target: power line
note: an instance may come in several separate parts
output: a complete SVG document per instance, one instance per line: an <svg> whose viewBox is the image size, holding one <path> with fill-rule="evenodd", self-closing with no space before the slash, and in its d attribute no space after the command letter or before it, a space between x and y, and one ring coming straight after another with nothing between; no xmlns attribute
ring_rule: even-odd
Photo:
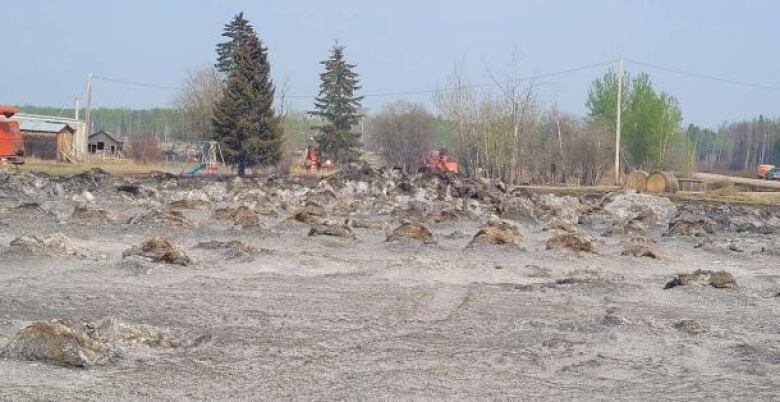
<svg viewBox="0 0 780 402"><path fill-rule="evenodd" d="M586 70L605 66L616 62L616 59L603 62L584 65L566 69L551 72L536 74L498 82L496 83L485 83L460 86L454 86L413 91L397 92L392 92L369 94L363 95L363 97L374 97L397 96L407 95L428 94L440 91L447 91L461 89L472 89L496 86L498 84L506 84L520 82L566 74Z"/></svg>
<svg viewBox="0 0 780 402"><path fill-rule="evenodd" d="M493 83L485 83L460 86L454 86L394 92L367 93L361 96L365 98L388 97L429 94L435 93L441 91L448 91L460 89L472 89L496 86L498 84L506 84L556 76L605 66L616 62L618 60L610 60L602 62L584 65L551 72L536 74ZM182 87L153 84L99 76L93 78L103 81L148 88L164 90L178 90ZM282 97L288 99L316 99L316 96L309 95L284 95L276 94L277 97Z"/></svg>
<svg viewBox="0 0 780 402"><path fill-rule="evenodd" d="M153 84L131 81L124 80L99 76L93 76L93 78L98 80L116 83L134 86L165 90L178 90L181 88L177 87L169 86Z"/></svg>
<svg viewBox="0 0 780 402"><path fill-rule="evenodd" d="M780 87L737 80L719 77L706 74L685 71L661 66L649 63L642 62L626 58L625 61L629 62L629 63L675 74L713 81L734 85L754 88L772 91L780 91Z"/></svg>

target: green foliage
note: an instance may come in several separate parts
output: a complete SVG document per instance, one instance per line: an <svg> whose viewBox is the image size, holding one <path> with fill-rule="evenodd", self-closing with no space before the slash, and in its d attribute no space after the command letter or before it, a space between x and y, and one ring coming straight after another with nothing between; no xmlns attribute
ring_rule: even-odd
<svg viewBox="0 0 780 402"><path fill-rule="evenodd" d="M270 66L267 59L267 52L255 34L245 39L233 55L234 68L230 72L222 97L216 105L212 122L213 138L221 143L227 162L238 167L238 174L243 177L246 167L274 165L280 160L283 130L280 117L276 116L273 109L274 87L270 78Z"/></svg>
<svg viewBox="0 0 780 402"><path fill-rule="evenodd" d="M310 138L311 138L316 134L316 130L312 128L312 124L316 124L316 119L310 117L307 113L291 111L287 113L284 119L285 147L288 151L301 150L305 148Z"/></svg>
<svg viewBox="0 0 780 402"><path fill-rule="evenodd" d="M345 62L343 52L343 46L335 45L332 49L331 58L320 63L326 68L320 75L321 80L319 96L315 100L314 110L309 114L318 117L322 120L323 124L316 127L319 131L315 138L323 155L337 163L342 163L356 160L360 154L360 134L353 131L353 127L358 124L362 116L360 112L363 97L354 95L359 88L359 75L352 70L357 66Z"/></svg>
<svg viewBox="0 0 780 402"><path fill-rule="evenodd" d="M251 25L248 20L243 17L243 11L235 16L233 20L225 26L222 36L229 39L225 42L217 44L217 62L215 66L220 73L229 74L232 70L236 68L237 63L234 58L234 54L239 47L246 41L256 36L254 29Z"/></svg>
<svg viewBox="0 0 780 402"><path fill-rule="evenodd" d="M457 123L451 120L446 119L440 116L437 116L434 121L433 147L436 149L445 148L451 148L455 141L457 134Z"/></svg>
<svg viewBox="0 0 780 402"><path fill-rule="evenodd" d="M635 77L625 74L622 102L622 129L621 146L625 160L630 166L648 168L665 168L668 152L671 146L677 143L677 138L682 117L680 109L676 99L665 93L655 91L648 74L640 74ZM616 104L618 81L615 72L611 72L593 82L589 91L586 105L589 110L589 116L592 120L608 122L613 128L616 123Z"/></svg>

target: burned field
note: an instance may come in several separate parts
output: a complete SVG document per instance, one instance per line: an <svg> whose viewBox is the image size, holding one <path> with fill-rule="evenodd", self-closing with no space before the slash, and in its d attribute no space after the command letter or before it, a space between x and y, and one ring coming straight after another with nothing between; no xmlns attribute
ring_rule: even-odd
<svg viewBox="0 0 780 402"><path fill-rule="evenodd" d="M284 178L214 180L157 175L140 179L114 178L97 170L65 179L3 172L0 181L0 399L180 400L185 399L562 399L776 399L780 365L780 239L780 214L769 207L678 201L639 193L556 195L436 174L407 177L397 172L355 166L324 179Z"/></svg>

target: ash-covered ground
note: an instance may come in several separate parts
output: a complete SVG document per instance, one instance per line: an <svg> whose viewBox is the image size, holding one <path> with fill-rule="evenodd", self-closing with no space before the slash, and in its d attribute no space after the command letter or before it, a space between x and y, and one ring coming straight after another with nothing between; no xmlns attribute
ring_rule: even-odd
<svg viewBox="0 0 780 402"><path fill-rule="evenodd" d="M558 195L444 175L429 174L407 177L395 171L354 167L324 179L273 178L216 180L158 175L141 179L113 178L97 170L67 179L0 172L0 400L479 400L492 399L551 400L777 400L780 396L780 255L778 211L766 207L671 201L666 198L634 193Z"/></svg>

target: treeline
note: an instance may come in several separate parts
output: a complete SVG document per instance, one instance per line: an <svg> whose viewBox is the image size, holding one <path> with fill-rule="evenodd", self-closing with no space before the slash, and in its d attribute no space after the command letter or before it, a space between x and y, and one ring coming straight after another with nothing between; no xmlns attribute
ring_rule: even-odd
<svg viewBox="0 0 780 402"><path fill-rule="evenodd" d="M121 108L94 108L91 116L93 131L104 130L122 136L130 137L149 132L157 134L161 139L170 140L185 140L192 135L185 128L184 116L179 110L172 108L135 109ZM24 105L19 107L22 112L26 113L65 117L71 118L75 116L74 108L67 109L29 105ZM84 120L85 112L82 108L80 112L80 118Z"/></svg>
<svg viewBox="0 0 780 402"><path fill-rule="evenodd" d="M693 125L688 126L686 134L695 151L696 158L701 169L752 172L758 164L780 164L780 119L771 119L760 116L754 119L724 124L717 131L706 129Z"/></svg>

